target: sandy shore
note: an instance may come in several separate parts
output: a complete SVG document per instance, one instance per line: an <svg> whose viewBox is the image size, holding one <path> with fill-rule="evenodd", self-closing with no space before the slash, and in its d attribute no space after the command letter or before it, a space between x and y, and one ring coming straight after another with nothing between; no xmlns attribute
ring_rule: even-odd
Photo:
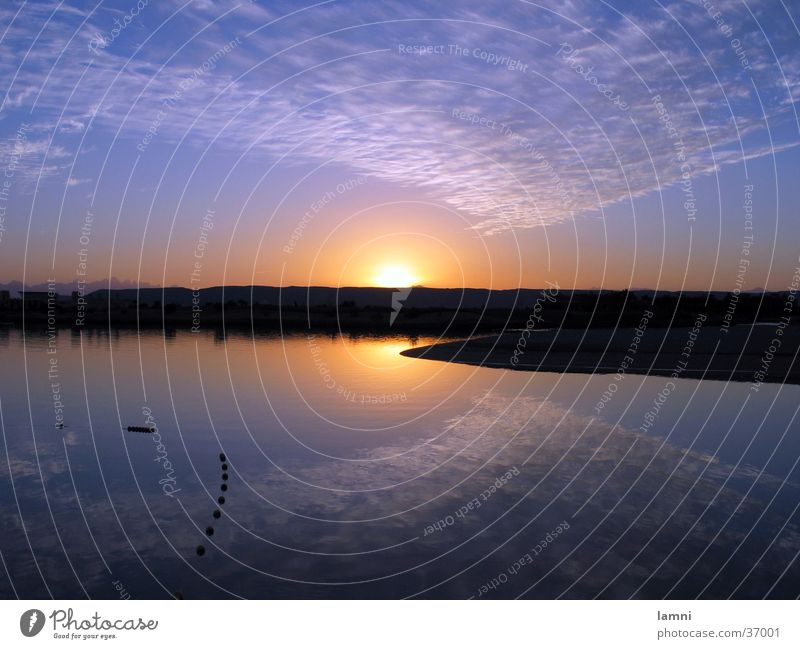
<svg viewBox="0 0 800 649"><path fill-rule="evenodd" d="M695 327L666 329L570 329L527 332L511 331L502 334L403 350L402 355L423 359L527 371L583 373L625 373L700 379L727 380L752 382L756 388L759 383L800 383L800 362L794 362L800 343L800 326L781 326L777 323L733 327L724 331L717 326L698 322Z"/></svg>

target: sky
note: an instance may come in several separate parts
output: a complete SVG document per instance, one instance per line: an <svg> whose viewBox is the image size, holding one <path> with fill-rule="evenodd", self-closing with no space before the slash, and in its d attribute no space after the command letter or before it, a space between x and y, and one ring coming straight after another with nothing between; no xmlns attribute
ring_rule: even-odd
<svg viewBox="0 0 800 649"><path fill-rule="evenodd" d="M521 0L254 2L239 0L121 0L117 2L4 2L0 8L0 282L98 282L195 287L237 284L360 286L410 284L455 287L653 288L663 290L786 290L800 262L800 146L800 4L778 0L698 0L618 2L564 0L537 3Z"/></svg>

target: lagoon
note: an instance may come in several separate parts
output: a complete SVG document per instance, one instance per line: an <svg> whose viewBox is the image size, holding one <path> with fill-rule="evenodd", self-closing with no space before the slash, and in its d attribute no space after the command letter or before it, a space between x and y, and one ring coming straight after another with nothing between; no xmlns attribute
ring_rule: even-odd
<svg viewBox="0 0 800 649"><path fill-rule="evenodd" d="M522 372L408 358L399 352L438 341L427 337L324 334L282 336L213 332L59 331L54 345L38 332L6 328L0 331L0 426L3 439L0 462L0 596L118 598L121 587L132 598L402 598L591 598L798 597L800 575L798 385L764 385L754 394L745 383L680 379L652 417L653 406L668 377L626 375L598 415L596 407L612 379L609 375ZM150 427L153 433L127 432L127 426Z"/></svg>

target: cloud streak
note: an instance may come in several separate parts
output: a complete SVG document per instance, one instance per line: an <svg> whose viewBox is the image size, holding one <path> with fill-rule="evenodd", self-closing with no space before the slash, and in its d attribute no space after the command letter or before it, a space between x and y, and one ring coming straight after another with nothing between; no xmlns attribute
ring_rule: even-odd
<svg viewBox="0 0 800 649"><path fill-rule="evenodd" d="M798 144L796 104L800 57L782 11L755 3L717 2L711 13L701 1L633 8L623 15L604 3L578 1L541 4L520 1L513 3L403 3L329 2L300 11L295 3L246 4L220 3L184 8L182 4L150 5L107 47L90 51L89 43L112 15L72 9L48 14L49 5L38 4L16 16L4 9L5 44L0 73L14 80L6 95L0 127L11 128L21 119L33 117L38 162L53 175L65 171L66 150L74 157L78 145L108 147L116 135L115 154L132 156L168 99L194 74L194 81L164 115L153 138L161 147L214 145L285 165L330 161L420 191L467 214L477 231L491 233L558 222L704 175L751 158ZM201 76L196 68L234 37L241 43Z"/></svg>

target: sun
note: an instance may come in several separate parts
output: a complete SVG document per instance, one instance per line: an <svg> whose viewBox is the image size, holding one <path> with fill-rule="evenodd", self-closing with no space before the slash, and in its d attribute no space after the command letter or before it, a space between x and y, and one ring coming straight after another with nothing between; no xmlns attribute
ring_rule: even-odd
<svg viewBox="0 0 800 649"><path fill-rule="evenodd" d="M374 277L375 286L394 288L398 288L411 287L418 280L415 276L406 266L400 265L385 265L378 269Z"/></svg>

